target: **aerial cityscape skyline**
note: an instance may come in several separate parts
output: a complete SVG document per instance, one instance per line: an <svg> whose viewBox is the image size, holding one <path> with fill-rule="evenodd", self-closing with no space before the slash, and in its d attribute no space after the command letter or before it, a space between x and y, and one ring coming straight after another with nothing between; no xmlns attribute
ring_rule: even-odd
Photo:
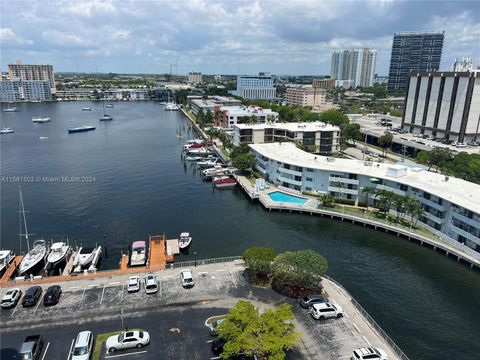
<svg viewBox="0 0 480 360"><path fill-rule="evenodd" d="M123 2L90 0L79 2L62 2L62 7L52 1L43 2L29 1L30 7L26 9L25 2L1 1L2 25L0 32L2 52L1 68L4 72L8 64L20 59L25 63L53 64L56 71L142 73L168 73L172 64L174 73L184 74L193 71L214 74L253 74L263 71L279 74L329 74L332 52L357 48L370 48L378 51L376 69L379 76L388 74L393 33L404 31L445 31L445 41L440 70L449 70L456 58L466 56L480 59L480 48L476 40L480 31L480 19L475 2L401 2L397 1L331 2L304 2L300 8L293 2L278 4L269 1L255 2L221 2L207 3L203 1L171 2Z"/></svg>

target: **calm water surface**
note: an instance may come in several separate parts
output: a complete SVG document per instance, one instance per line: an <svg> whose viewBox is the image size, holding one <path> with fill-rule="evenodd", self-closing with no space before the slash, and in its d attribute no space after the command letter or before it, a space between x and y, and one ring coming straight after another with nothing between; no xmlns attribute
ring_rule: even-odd
<svg viewBox="0 0 480 360"><path fill-rule="evenodd" d="M328 258L329 274L343 284L412 359L479 359L480 349L480 275L450 259L404 240L358 226L309 216L265 211L260 205L251 203L239 189L214 191L210 184L201 181L199 172L190 164L181 162L181 147L185 139L179 141L175 136L177 129L188 123L180 113L163 111L162 107L153 102L133 103L118 102L109 111L114 117L113 122L99 123L101 105L92 101L44 104L22 104L18 113L1 113L1 127L12 127L16 133L1 136L1 247L19 251L18 186L7 177L33 177L33 181L22 185L29 229L36 237L66 239L73 243L88 245L102 242L105 233L108 246L108 258L102 259L102 268L117 267L120 254L132 241L147 238L148 234L166 233L169 238L177 237L180 232L189 231L194 237L190 253L197 252L199 258L236 255L252 245L271 246L279 251L312 248ZM96 131L69 135L66 129L83 125L96 125ZM47 116L53 118L51 123L33 124L31 116ZM94 111L81 111L84 105L99 109ZM193 256L185 255L178 260L187 260ZM70 182L62 181L62 177L74 180Z"/></svg>

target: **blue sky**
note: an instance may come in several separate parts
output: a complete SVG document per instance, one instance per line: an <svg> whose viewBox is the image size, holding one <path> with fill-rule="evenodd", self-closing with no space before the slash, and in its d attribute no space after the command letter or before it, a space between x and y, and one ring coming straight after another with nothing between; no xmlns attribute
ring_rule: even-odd
<svg viewBox="0 0 480 360"><path fill-rule="evenodd" d="M346 0L332 1L208 1L196 0L174 1L157 0L143 1L86 0L82 1L51 0L0 0L1 69L5 71L7 64L19 59L24 63L52 63L55 71L164 73L170 71L170 64L177 62L178 67L173 69L176 74L190 71L229 74L269 71L276 74L329 74L332 50L369 47L378 50L377 72L381 75L388 73L392 37L394 32L428 30L446 32L441 69L450 69L455 57L472 56L476 59L475 64L480 66L480 1L350 1Z"/></svg>

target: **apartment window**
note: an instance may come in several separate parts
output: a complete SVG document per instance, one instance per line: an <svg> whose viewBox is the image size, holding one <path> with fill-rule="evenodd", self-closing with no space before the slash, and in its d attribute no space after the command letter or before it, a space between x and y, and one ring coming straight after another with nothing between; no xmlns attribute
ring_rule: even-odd
<svg viewBox="0 0 480 360"><path fill-rule="evenodd" d="M306 171L309 172L313 172L313 169L309 168L306 168Z"/></svg>
<svg viewBox="0 0 480 360"><path fill-rule="evenodd" d="M431 196L431 194L426 192L424 192L423 195L424 199L430 200Z"/></svg>
<svg viewBox="0 0 480 360"><path fill-rule="evenodd" d="M408 186L403 184L400 184L400 190L404 191L408 191Z"/></svg>
<svg viewBox="0 0 480 360"><path fill-rule="evenodd" d="M306 181L313 182L313 178L308 177L307 176Z"/></svg>

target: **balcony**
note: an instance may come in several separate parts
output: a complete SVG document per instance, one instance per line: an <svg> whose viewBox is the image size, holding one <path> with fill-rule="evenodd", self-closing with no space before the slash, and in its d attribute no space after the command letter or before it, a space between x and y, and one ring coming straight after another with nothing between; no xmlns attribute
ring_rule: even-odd
<svg viewBox="0 0 480 360"><path fill-rule="evenodd" d="M443 224L445 221L445 219L442 219L434 215L427 212L425 212L425 217L430 220L438 224Z"/></svg>
<svg viewBox="0 0 480 360"><path fill-rule="evenodd" d="M471 225L475 227L479 227L480 225L480 220L476 220L475 218L469 218L457 212L452 212L453 216L459 220L467 224Z"/></svg>
<svg viewBox="0 0 480 360"><path fill-rule="evenodd" d="M399 189L393 188L387 185L377 185L376 188L378 190L383 190L390 191L394 193L399 195L404 196L406 195L406 192Z"/></svg>
<svg viewBox="0 0 480 360"><path fill-rule="evenodd" d="M295 176L302 176L302 172L297 171L289 169L287 169L283 167L279 167L279 171L283 172L283 173Z"/></svg>
<svg viewBox="0 0 480 360"><path fill-rule="evenodd" d="M453 224L450 224L451 229L458 234L464 237L477 244L480 244L480 238L479 238L460 228L459 228Z"/></svg>
<svg viewBox="0 0 480 360"><path fill-rule="evenodd" d="M293 185L302 186L302 182L301 181L297 181L293 179L287 178L280 176L279 175L278 180L281 182L285 182Z"/></svg>
<svg viewBox="0 0 480 360"><path fill-rule="evenodd" d="M445 210L443 206L444 205L439 205L439 204L430 200L429 200L417 195L416 198L421 202L424 204L436 209L443 212Z"/></svg>
<svg viewBox="0 0 480 360"><path fill-rule="evenodd" d="M359 185L359 180L346 178L334 177L330 176L329 178L329 182L335 183L336 182L342 183L355 185Z"/></svg>
<svg viewBox="0 0 480 360"><path fill-rule="evenodd" d="M358 189L351 189L338 187L332 186L328 186L328 191L341 193L345 194L358 195Z"/></svg>

